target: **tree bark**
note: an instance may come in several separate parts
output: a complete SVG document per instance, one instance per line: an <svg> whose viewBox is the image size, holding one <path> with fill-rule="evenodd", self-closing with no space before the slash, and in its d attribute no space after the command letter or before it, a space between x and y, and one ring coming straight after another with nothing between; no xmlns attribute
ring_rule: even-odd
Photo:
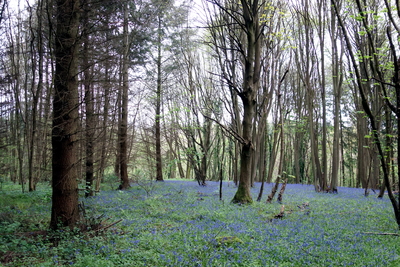
<svg viewBox="0 0 400 267"><path fill-rule="evenodd" d="M79 0L57 0L57 21L55 45L56 68L55 72L54 83L53 118L52 145L53 149L52 162L52 167L53 171L52 178L52 206L50 227L55 230L62 226L72 227L79 221L78 200L77 168L78 164L77 153L78 112L78 85L77 76L78 72L77 68L78 64L78 50L79 4Z"/></svg>

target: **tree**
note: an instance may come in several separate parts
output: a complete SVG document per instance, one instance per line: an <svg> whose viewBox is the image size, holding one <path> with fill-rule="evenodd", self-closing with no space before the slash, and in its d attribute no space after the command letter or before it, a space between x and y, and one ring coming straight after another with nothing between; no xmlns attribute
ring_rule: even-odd
<svg viewBox="0 0 400 267"><path fill-rule="evenodd" d="M27 135L28 143L28 171L29 191L35 191L39 173L34 173L34 169L40 169L34 166L34 164L39 164L39 162L34 162L34 156L36 151L40 151L36 137L38 130L37 123L38 125L38 116L40 100L43 90L44 70L43 66L45 61L44 54L44 35L47 31L45 32L43 23L45 19L44 13L45 5L43 0L37 0L36 17L30 16L29 20L31 35L30 49L31 59L31 68L32 68L30 92L32 96L31 112L26 114L27 118L26 120L28 131ZM32 24L36 22L36 29Z"/></svg>
<svg viewBox="0 0 400 267"><path fill-rule="evenodd" d="M157 65L157 76L156 97L155 120L155 130L156 164L156 181L163 181L162 159L161 150L161 109L162 87L162 48L161 44L162 38L162 16L163 10L160 10L157 18L158 20L157 43L157 57L156 61Z"/></svg>
<svg viewBox="0 0 400 267"><path fill-rule="evenodd" d="M234 203L252 203L252 198L250 192L251 171L253 150L252 134L253 132L253 123L256 104L256 98L259 87L261 60L261 28L259 14L262 4L257 0L241 0L242 7L241 22L240 26L244 32L246 39L243 43L243 51L242 52L244 68L242 89L238 94L242 101L243 107L242 134L241 135L242 143L240 159L240 169L238 189L232 201Z"/></svg>
<svg viewBox="0 0 400 267"><path fill-rule="evenodd" d="M89 61L89 26L89 18L90 6L87 0L83 0L82 3L83 6L82 19L83 28L82 33L82 40L83 44L82 51L82 57L83 81L84 92L85 114L85 139L86 143L85 164L86 169L85 172L85 197L94 196L93 184L94 180L94 124L95 126L93 86L91 82L91 69L93 69Z"/></svg>
<svg viewBox="0 0 400 267"><path fill-rule="evenodd" d="M316 37L313 30L313 15L311 12L311 3L308 1L301 1L295 9L295 14L298 19L298 24L300 28L297 32L298 47L295 51L296 65L299 72L299 77L305 90L305 104L308 114L308 121L307 121L310 140L310 151L312 175L316 192L317 191L326 190L327 186L327 182L323 173L319 153L318 131L319 127L318 120L318 87L317 87L319 63L315 43Z"/></svg>
<svg viewBox="0 0 400 267"><path fill-rule="evenodd" d="M338 183L339 177L340 153L340 107L342 92L343 91L342 87L343 75L341 62L343 61L343 50L340 51L338 47L337 38L339 33L337 29L337 22L334 13L333 9L331 9L331 13L330 34L332 46L332 83L333 87L334 107L334 127L332 155L332 170L331 183L330 188L331 192L337 192Z"/></svg>
<svg viewBox="0 0 400 267"><path fill-rule="evenodd" d="M77 79L78 69L78 47L79 13L80 11L79 0L56 0L56 7L55 63L54 88L53 115L52 148L53 148L52 161L52 202L50 227L55 230L61 226L73 227L79 221L78 201L77 166L78 168L77 149L78 115L78 83Z"/></svg>
<svg viewBox="0 0 400 267"><path fill-rule="evenodd" d="M124 16L123 21L123 45L121 75L122 80L120 89L119 93L120 105L119 129L118 130L118 143L119 147L118 154L119 175L121 183L119 189L123 190L130 187L127 168L128 158L127 150L128 142L127 138L128 118L128 100L129 78L128 68L129 66L129 43L128 20L128 4L129 3L125 2L123 12Z"/></svg>
<svg viewBox="0 0 400 267"><path fill-rule="evenodd" d="M157 26L156 25L157 33L157 41L156 39L157 54L155 58L156 65L157 81L156 89L155 106L155 148L156 170L156 181L163 181L162 153L161 148L162 148L161 133L161 123L162 117L161 110L162 106L163 84L165 77L163 69L164 65L163 51L164 47L163 42L166 37L166 33L171 23L171 13L176 14L173 9L173 1L155 1L155 6L157 6L156 16ZM178 16L174 16L174 19L180 18Z"/></svg>
<svg viewBox="0 0 400 267"><path fill-rule="evenodd" d="M16 32L12 31L12 21L9 20L9 27L6 33L9 39L9 43L10 47L8 52L10 56L9 58L8 69L10 84L10 91L12 91L13 107L10 111L10 121L12 122L10 128L12 134L9 142L15 146L10 149L12 161L10 165L11 173L11 180L14 182L19 182L22 188L22 192L24 192L24 188L25 180L23 176L23 163L24 161L22 144L25 136L23 132L21 124L23 123L23 110L21 102L21 88L23 84L20 73L21 73L22 57L24 49L22 43L21 37L22 33L22 22L18 19L15 26Z"/></svg>
<svg viewBox="0 0 400 267"><path fill-rule="evenodd" d="M6 9L7 4L7 0L1 0L0 3L0 27L2 23L2 22L4 19L4 13Z"/></svg>
<svg viewBox="0 0 400 267"><path fill-rule="evenodd" d="M256 97L259 87L261 60L261 27L259 19L259 11L261 7L258 0L242 0L241 2L243 10L242 19L243 17L243 22L242 26L247 40L244 47L245 51L243 51L244 61L244 69L242 91L238 94L242 101L243 107L242 134L242 149L240 157L241 164L238 189L232 201L234 203L252 203L252 198L250 192L251 168L251 161L253 153L253 145L252 141L253 123L256 104Z"/></svg>
<svg viewBox="0 0 400 267"><path fill-rule="evenodd" d="M356 15L352 18L361 23L363 29L362 34L366 36L368 47L367 54L356 55L353 50L353 46L343 19L336 2L332 0L331 2L338 20L343 36L355 76L355 80L361 99L362 106L369 120L372 132L371 137L378 151L380 163L382 169L384 181L389 198L391 202L398 227L400 228L400 201L394 196L390 180L388 167L384 152L383 142L380 137L381 133L378 126L379 122L372 110L367 94L366 90L371 79L378 80L380 89L386 105L388 105L397 118L397 123L400 123L400 78L399 80L400 66L392 37L392 33L388 27L386 33L389 43L389 47L392 58L393 66L392 70L393 74L390 82L385 81L384 71L386 65L380 63L380 59L374 37L375 29L378 24L370 24L369 21L371 12L367 11L369 7L356 0ZM362 74L366 70L357 65L358 60L369 62L373 77L363 78ZM393 87L394 91L395 99L394 103L391 102L391 95L388 94L387 86ZM388 18L392 18L391 8L387 5ZM399 34L397 26L392 19L391 21ZM400 177L400 170L398 170L398 180ZM376 2L370 6L376 6ZM398 142L398 148L400 148L400 142ZM378 86L374 82L373 86Z"/></svg>

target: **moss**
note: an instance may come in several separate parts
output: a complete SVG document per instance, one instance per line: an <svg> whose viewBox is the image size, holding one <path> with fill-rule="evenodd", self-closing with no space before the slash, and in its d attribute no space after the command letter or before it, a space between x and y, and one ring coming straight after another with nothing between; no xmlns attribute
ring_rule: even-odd
<svg viewBox="0 0 400 267"><path fill-rule="evenodd" d="M253 202L249 189L245 188L247 187L241 186L239 185L238 189L233 199L232 198L232 203L239 204L252 204Z"/></svg>

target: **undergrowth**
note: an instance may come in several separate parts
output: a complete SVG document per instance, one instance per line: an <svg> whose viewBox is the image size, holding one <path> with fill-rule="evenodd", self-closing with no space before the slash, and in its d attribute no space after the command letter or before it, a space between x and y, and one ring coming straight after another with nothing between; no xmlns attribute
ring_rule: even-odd
<svg viewBox="0 0 400 267"><path fill-rule="evenodd" d="M86 221L110 224L123 220L102 232L62 231L52 233L47 231L50 218L50 190L45 186L36 192L23 194L12 190L2 191L0 198L0 256L3 266L135 266L398 266L400 250L399 237L395 235L381 235L385 233L399 234L388 199L378 199L373 195L365 197L362 189L339 188L339 194L316 193L310 185L288 185L281 203L266 204L265 200L242 206L229 203L236 190L232 183L224 183L223 200L219 201L218 184L210 181L206 187L199 187L196 182L178 181L151 184L151 191L138 184L126 191L104 191L93 197L84 200ZM253 198L256 198L260 184L252 189ZM279 219L275 216L283 210L285 215ZM266 188L271 191L271 184Z"/></svg>

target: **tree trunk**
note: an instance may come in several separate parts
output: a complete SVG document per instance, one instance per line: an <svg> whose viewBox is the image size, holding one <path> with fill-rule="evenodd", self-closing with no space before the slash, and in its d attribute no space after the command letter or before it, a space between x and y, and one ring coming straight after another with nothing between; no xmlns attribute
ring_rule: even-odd
<svg viewBox="0 0 400 267"><path fill-rule="evenodd" d="M241 167L240 168L239 182L238 189L232 201L232 202L237 203L252 203L252 198L250 192L251 167L251 163L253 148L251 140L252 136L252 121L254 117L254 100L243 99L244 109L244 116L242 125L243 127L243 133L242 137L246 140L242 147L240 158Z"/></svg>
<svg viewBox="0 0 400 267"><path fill-rule="evenodd" d="M343 75L340 66L342 59L343 51L339 58L337 43L336 44L337 35L336 20L332 9L331 18L331 29L332 51L332 76L334 99L334 132L333 137L332 160L332 173L330 191L336 193L339 179L340 157L340 140L340 105L342 93L342 81Z"/></svg>
<svg viewBox="0 0 400 267"><path fill-rule="evenodd" d="M106 167L107 159L107 145L111 140L111 138L107 140L107 126L109 121L108 117L109 117L108 113L109 109L109 93L110 89L109 87L110 79L108 69L108 61L107 59L105 66L105 78L106 82L104 85L104 99L103 116L102 120L100 144L101 145L100 156L100 160L96 182L95 190L98 191L100 190L100 186L101 182L104 177L104 172Z"/></svg>
<svg viewBox="0 0 400 267"><path fill-rule="evenodd" d="M283 195L286 188L287 182L287 178L286 178L283 183L281 187L280 191L277 198L277 202L281 203L283 198Z"/></svg>
<svg viewBox="0 0 400 267"><path fill-rule="evenodd" d="M94 136L94 112L93 93L93 89L91 83L91 75L89 59L89 48L88 17L89 9L87 1L83 0L83 31L82 35L83 41L83 53L82 57L83 61L82 63L83 67L83 85L85 94L84 97L85 109L86 117L85 122L86 156L86 165L85 178L86 182L85 187L85 197L93 196L94 194L93 188L94 174Z"/></svg>
<svg viewBox="0 0 400 267"><path fill-rule="evenodd" d="M37 119L39 100L42 94L43 82L43 62L44 58L43 53L43 31L42 27L43 15L43 1L37 1L37 8L36 12L37 16L37 30L32 29L32 21L30 21L30 25L32 34L34 35L36 34L37 43L36 44L37 48L35 48L35 38L33 35L31 44L32 64L32 77L31 90L32 98L31 115L26 117L31 119L26 122L30 125L26 128L30 128L27 136L29 141L28 152L28 171L29 191L36 191L36 184L38 180L37 173L34 172L34 159L35 151L37 140L36 141L37 127ZM38 72L38 76L36 79L36 70ZM36 80L37 78L37 84L35 87Z"/></svg>
<svg viewBox="0 0 400 267"><path fill-rule="evenodd" d="M357 93L354 93L356 101L356 110L358 110L356 115L357 137L357 166L356 183L356 187L368 188L367 178L368 178L371 161L370 152L369 154L370 139L368 139L364 136L370 135L369 134L367 123L367 118L365 118L365 114L362 110L361 100Z"/></svg>
<svg viewBox="0 0 400 267"><path fill-rule="evenodd" d="M232 201L234 203L252 203L252 198L250 193L251 165L252 155L254 151L253 149L252 138L253 122L256 105L256 95L259 85L261 59L260 54L261 49L260 44L260 29L258 12L260 7L257 0L251 1L242 0L244 24L247 41L246 55L245 56L243 89L239 95L243 103L242 139L243 139L241 155L240 157L241 163L238 189Z"/></svg>
<svg viewBox="0 0 400 267"><path fill-rule="evenodd" d="M259 180L261 181L261 184L257 200L259 202L261 201L264 189L265 182L266 176L266 154L265 141L266 133L265 131L261 139L262 148L261 152L260 163L262 163L262 167L260 170L260 176Z"/></svg>
<svg viewBox="0 0 400 267"><path fill-rule="evenodd" d="M163 181L162 159L161 150L161 123L160 125L161 117L161 106L162 84L162 71L161 67L162 63L161 48L161 17L159 17L158 30L158 42L157 46L158 50L157 61L157 81L156 98L155 131L155 137L156 159L156 181Z"/></svg>
<svg viewBox="0 0 400 267"><path fill-rule="evenodd" d="M267 201L266 199L266 203L271 203L277 191L279 186L279 182L281 177L279 176L277 176L275 184L271 190L271 192L268 196Z"/></svg>
<svg viewBox="0 0 400 267"><path fill-rule="evenodd" d="M124 5L124 15L123 38L123 45L122 68L122 72L121 101L121 113L119 127L119 158L118 156L119 164L119 174L121 183L119 187L120 190L124 190L130 187L127 168L127 137L128 115L128 99L129 77L128 71L129 49L129 45L128 41L129 37L128 32L128 11L127 2Z"/></svg>
<svg viewBox="0 0 400 267"><path fill-rule="evenodd" d="M52 186L53 190L52 199L52 207L50 227L55 230L62 226L72 227L79 221L78 200L77 168L78 164L77 153L78 112L78 85L77 76L78 72L77 68L78 64L78 47L77 43L79 24L79 0L57 0L57 20L55 50L56 64L54 83L53 118L52 145L53 149L52 164L53 173L52 178Z"/></svg>
<svg viewBox="0 0 400 267"><path fill-rule="evenodd" d="M322 179L327 182L328 179L328 171L327 148L327 123L326 100L326 90L325 67L325 20L324 22L326 13L325 0L317 1L318 9L318 33L320 41L320 58L322 67L320 76L322 109L322 153Z"/></svg>
<svg viewBox="0 0 400 267"><path fill-rule="evenodd" d="M109 121L110 92L111 82L111 75L110 70L111 66L111 59L105 59L104 67L105 71L104 76L105 83L103 84L104 92L104 99L103 112L101 128L100 139L99 143L101 147L100 152L100 161L97 176L96 182L95 191L99 191L100 189L101 181L103 180L106 167L107 163L107 157L108 155L107 150L108 144L112 142L111 136L109 139L107 137ZM104 19L108 23L110 19L108 12ZM106 50L105 54L108 55L109 53L109 46L106 46ZM106 40L110 39L109 33L106 31ZM112 124L112 128L114 128L114 124ZM109 131L112 133L112 130Z"/></svg>
<svg viewBox="0 0 400 267"><path fill-rule="evenodd" d="M315 190L319 192L325 190L326 184L324 183L321 168L318 152L318 140L316 134L316 128L314 120L314 105L313 103L314 99L312 90L308 90L309 92L307 96L307 102L309 114L309 130L310 138L311 160L311 164L313 175Z"/></svg>

